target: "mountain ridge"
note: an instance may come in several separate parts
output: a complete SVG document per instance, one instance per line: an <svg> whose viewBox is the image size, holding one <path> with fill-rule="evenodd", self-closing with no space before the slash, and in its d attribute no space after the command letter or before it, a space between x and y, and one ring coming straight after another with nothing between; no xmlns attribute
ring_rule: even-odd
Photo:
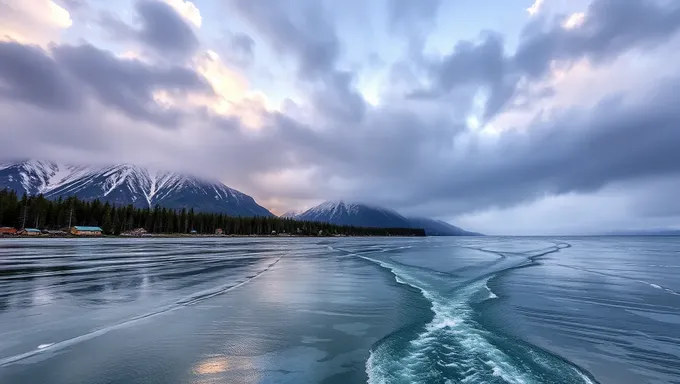
<svg viewBox="0 0 680 384"><path fill-rule="evenodd" d="M467 231L443 221L419 217L406 217L391 209L369 204L338 200L336 201L326 201L301 213L290 216L290 212L286 213L284 217L291 217L299 220L328 222L332 224L368 227L415 228L424 229L428 236L481 236L479 233Z"/></svg>
<svg viewBox="0 0 680 384"><path fill-rule="evenodd" d="M0 164L0 188L8 188L22 194L36 195L41 194L50 199L73 196L88 200L96 199L120 205L131 205L141 208L159 206L171 209L193 208L197 211L223 213L235 216L274 216L271 212L256 203L253 198L220 182L174 172L164 171L152 172L147 168L131 164L122 164L97 166L62 164L40 160L25 160L20 162Z"/></svg>

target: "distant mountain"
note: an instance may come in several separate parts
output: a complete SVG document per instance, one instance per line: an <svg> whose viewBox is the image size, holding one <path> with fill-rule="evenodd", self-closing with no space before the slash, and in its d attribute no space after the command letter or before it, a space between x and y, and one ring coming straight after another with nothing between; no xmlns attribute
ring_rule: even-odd
<svg viewBox="0 0 680 384"><path fill-rule="evenodd" d="M283 217L293 217L300 220L326 222L339 225L348 225L364 227L403 228L423 228L428 236L480 236L481 234L464 230L442 221L425 218L407 218L392 210L385 208L358 203L349 203L342 201L327 201L300 214Z"/></svg>
<svg viewBox="0 0 680 384"><path fill-rule="evenodd" d="M0 165L0 189L8 188L20 194L42 194L51 199L74 196L87 200L97 199L120 205L133 205L141 208L159 206L172 209L192 208L196 211L225 213L234 216L273 216L271 212L257 204L252 197L230 188L220 182L202 179L177 173L161 171L153 172L143 167L127 164L104 166L62 165L47 161L30 160L16 163Z"/></svg>
<svg viewBox="0 0 680 384"><path fill-rule="evenodd" d="M288 211L278 217L284 218L288 218L292 219L296 218L299 214L299 212L293 211Z"/></svg>
<svg viewBox="0 0 680 384"><path fill-rule="evenodd" d="M294 217L299 220L327 222L332 224L362 227L397 228L410 228L411 224L405 217L394 211L384 208L357 203L347 203L343 201L327 201L300 214Z"/></svg>
<svg viewBox="0 0 680 384"><path fill-rule="evenodd" d="M474 232L467 231L443 221L419 217L410 217L408 218L413 228L423 228L428 236L483 236L482 234Z"/></svg>

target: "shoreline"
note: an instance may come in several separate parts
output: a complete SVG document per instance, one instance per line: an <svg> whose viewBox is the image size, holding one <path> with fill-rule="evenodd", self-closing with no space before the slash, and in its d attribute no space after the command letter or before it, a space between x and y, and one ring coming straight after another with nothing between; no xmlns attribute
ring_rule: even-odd
<svg viewBox="0 0 680 384"><path fill-rule="evenodd" d="M369 237L391 237L398 238L427 237L425 236L395 236L350 235L324 235L320 236L316 235L236 235L182 234L152 234L154 235L136 236L110 235L90 236L60 235L0 235L0 240L5 239L88 239L99 238L122 239L166 238L337 238L350 237L354 238Z"/></svg>

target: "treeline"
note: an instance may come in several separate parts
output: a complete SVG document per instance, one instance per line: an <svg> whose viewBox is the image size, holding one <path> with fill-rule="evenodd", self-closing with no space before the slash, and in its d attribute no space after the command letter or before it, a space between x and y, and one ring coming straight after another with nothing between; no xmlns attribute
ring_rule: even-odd
<svg viewBox="0 0 680 384"><path fill-rule="evenodd" d="M76 225L101 227L106 234L116 235L139 228L144 228L148 233L187 234L193 231L202 234L214 234L218 228L223 230L225 235L267 235L273 232L304 235L319 235L319 230L324 235L373 236L425 236L424 230L407 228L367 228L340 226L325 223L300 221L276 217L234 217L223 214L195 212L191 209L172 210L160 207L151 208L136 208L132 205L118 207L107 202L97 200L87 201L72 197L65 199L49 200L40 195L19 197L16 192L5 189L0 191L0 225L17 228L60 229Z"/></svg>

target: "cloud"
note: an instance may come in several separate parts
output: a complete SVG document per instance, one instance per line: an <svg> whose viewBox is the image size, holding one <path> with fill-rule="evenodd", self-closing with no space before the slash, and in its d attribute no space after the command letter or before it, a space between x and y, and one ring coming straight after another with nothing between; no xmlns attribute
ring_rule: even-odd
<svg viewBox="0 0 680 384"><path fill-rule="evenodd" d="M91 45L70 46L62 45L53 48L53 53L56 61L62 68L89 88L101 102L118 109L133 117L151 121L170 126L174 125L179 117L178 111L163 108L154 98L154 92L161 90L170 94L187 95L193 91L212 95L212 88L203 77L190 69L176 66L166 67L153 67L135 59L119 59L109 52L98 49Z"/></svg>
<svg viewBox="0 0 680 384"><path fill-rule="evenodd" d="M389 0L387 4L390 28L397 30L403 29L408 31L414 28L420 28L432 22L435 18L438 10L441 4L441 0L425 0L416 2L407 0Z"/></svg>
<svg viewBox="0 0 680 384"><path fill-rule="evenodd" d="M613 183L595 192L583 193L570 193L558 195L546 195L532 201L501 209L486 209L452 218L455 223L469 229L484 228L486 234L521 235L530 235L539 233L549 235L578 235L603 234L613 231L678 228L677 219L680 212L672 202L672 197L679 186L677 178L652 178L645 178L643 183L635 181Z"/></svg>
<svg viewBox="0 0 680 384"><path fill-rule="evenodd" d="M245 0L234 0L229 4L247 20L276 51L295 60L298 67L298 78L312 85L312 101L320 113L332 119L338 119L345 122L358 122L363 118L366 108L364 98L354 89L354 74L349 71L338 69L341 48L339 40L328 12L320 2L308 0L302 1L292 1L288 0L265 4L261 2Z"/></svg>
<svg viewBox="0 0 680 384"><path fill-rule="evenodd" d="M574 16L569 28L556 21L548 23L547 27L539 28L534 23L523 32L515 54L506 54L503 38L499 34L487 32L481 35L479 41L462 41L457 43L450 54L428 64L431 80L430 88L412 93L417 97L437 98L461 87L468 87L472 98L480 91L487 93L483 116L487 122L497 115L517 93L521 79L539 80L548 75L551 67L556 62L568 66L584 58L594 63L606 63L633 49L652 48L665 41L680 29L680 3L673 2L666 5L651 1L594 0L588 8L587 17Z"/></svg>
<svg viewBox="0 0 680 384"><path fill-rule="evenodd" d="M62 29L69 28L72 24L72 20L68 11L53 1L49 0L18 1L8 0L0 0L0 40L14 40L25 43L41 44L45 44L54 39Z"/></svg>
<svg viewBox="0 0 680 384"><path fill-rule="evenodd" d="M513 61L523 73L533 77L544 76L552 61L573 62L583 57L587 57L595 62L606 62L631 49L654 47L665 41L680 29L680 3L671 2L666 5L653 1L634 1L594 0L586 12L588 16L584 19L579 28L567 29L556 23L544 30L524 35Z"/></svg>
<svg viewBox="0 0 680 384"><path fill-rule="evenodd" d="M142 23L141 28L138 32L139 39L156 50L168 53L175 53L181 55L185 55L192 54L198 47L198 40L191 28L174 8L162 2L154 0L139 0L136 6L137 11L141 17Z"/></svg>
<svg viewBox="0 0 680 384"><path fill-rule="evenodd" d="M538 14L540 12L544 2L544 0L535 0L531 7L527 8L527 12L528 12L530 16L534 16Z"/></svg>
<svg viewBox="0 0 680 384"><path fill-rule="evenodd" d="M188 21L197 27L200 27L202 23L202 17L200 11L196 5L192 2L188 0L163 0L168 4L174 8L177 13L181 15L184 19Z"/></svg>
<svg viewBox="0 0 680 384"><path fill-rule="evenodd" d="M220 50L227 61L239 67L246 68L251 66L255 60L255 55L254 51L255 47L255 40L247 34L239 32L235 33L228 32L219 40Z"/></svg>
<svg viewBox="0 0 680 384"><path fill-rule="evenodd" d="M579 13L575 13L571 14L568 18L566 18L562 24L563 28L567 29L571 29L576 28L582 25L585 19L585 13L581 12L577 12Z"/></svg>
<svg viewBox="0 0 680 384"><path fill-rule="evenodd" d="M126 42L138 42L151 49L159 57L174 60L187 58L194 54L199 47L199 41L191 27L177 9L165 2L158 0L138 0L135 5L135 9L139 17L139 25L131 25L121 20L118 16L108 12L102 12L99 19L99 25L115 40Z"/></svg>
<svg viewBox="0 0 680 384"><path fill-rule="evenodd" d="M14 103L18 102L27 103L51 110L71 110L76 109L82 104L82 98L79 91L71 85L70 79L48 53L38 46L23 45L15 42L0 42L0 92L0 96L6 103Z"/></svg>
<svg viewBox="0 0 680 384"><path fill-rule="evenodd" d="M423 0L419 1L399 0L388 0L387 4L388 24L388 28L390 32L397 35L406 37L408 45L408 53L412 60L418 61L422 59L422 54L426 41L428 35L435 23L438 11L441 5L441 0Z"/></svg>

